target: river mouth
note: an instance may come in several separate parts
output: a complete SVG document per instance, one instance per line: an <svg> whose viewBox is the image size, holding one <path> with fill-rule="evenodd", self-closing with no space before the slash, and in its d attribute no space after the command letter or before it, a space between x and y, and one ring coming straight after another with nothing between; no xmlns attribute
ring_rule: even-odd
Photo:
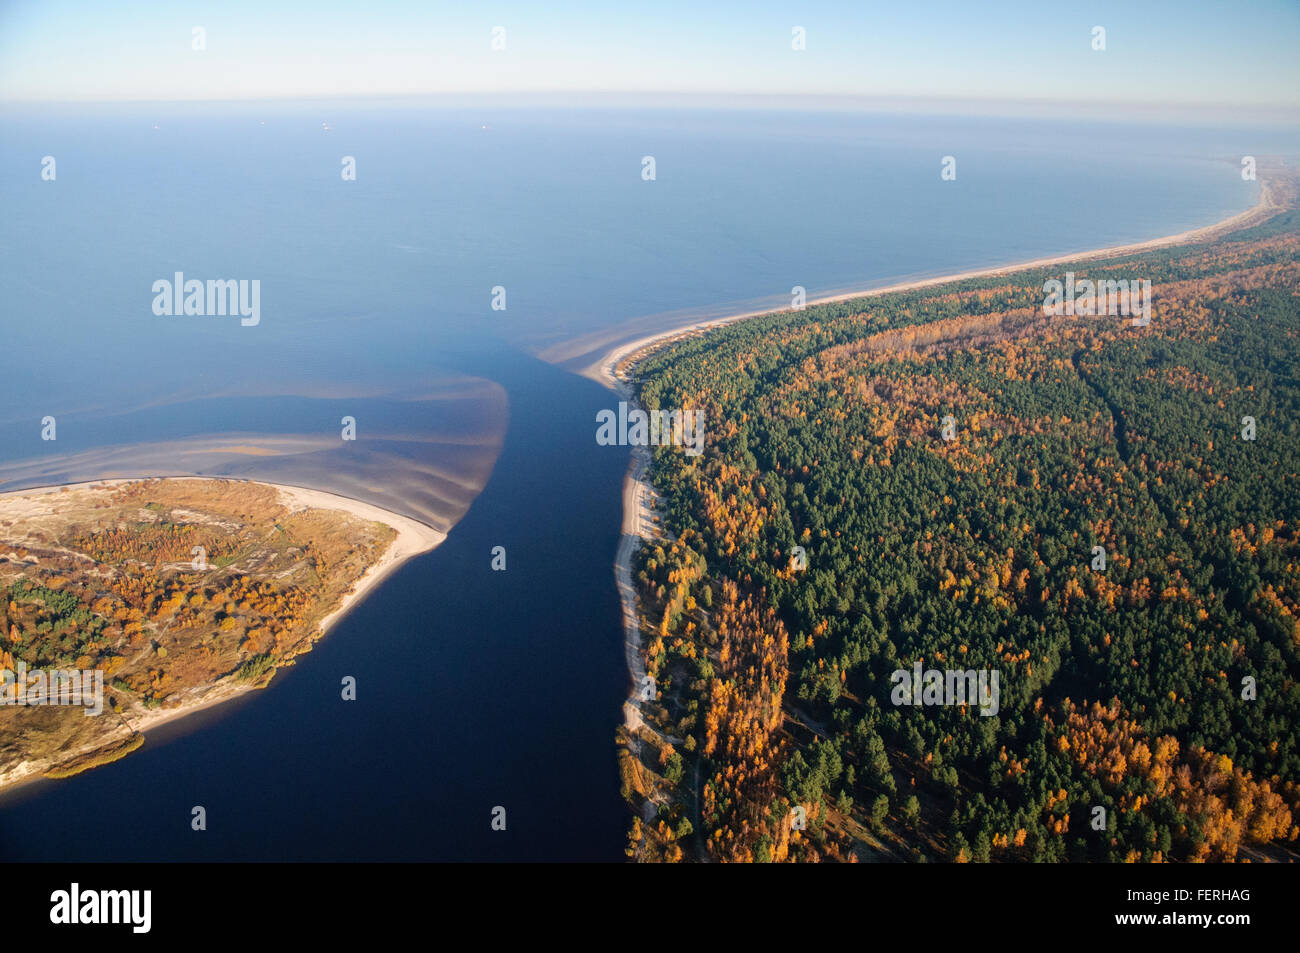
<svg viewBox="0 0 1300 953"><path fill-rule="evenodd" d="M476 369L503 384L512 410L501 453L485 486L442 545L398 567L306 654L278 673L268 688L149 734L144 747L119 761L58 782L42 782L10 792L0 811L0 856L7 860L620 860L625 827L612 734L620 718L626 680L618 604L610 569L618 541L620 481L627 465L627 448L599 447L592 438L596 411L609 401L604 388L522 354L486 355ZM206 807L210 826L201 836L189 829L188 816L195 805ZM357 679L357 701L341 702L338 685L345 675ZM111 823L75 807L84 803L113 804ZM492 570L493 548L506 547L506 571ZM58 839L31 839L23 831L60 829ZM506 808L506 830L490 827L495 807Z"/></svg>
<svg viewBox="0 0 1300 953"><path fill-rule="evenodd" d="M34 784L0 801L0 859L24 860L622 860L627 831L614 739L629 681L614 574L628 447L599 445L596 415L619 401L596 381L611 347L687 323L788 304L794 287L818 294L1047 254L1059 248L1060 222L1041 213L1089 201L1095 213L1069 224L1085 248L1200 225L1253 202L1253 186L1229 177L1180 131L1165 148L1150 131L1059 130L1046 160L1038 125L853 115L753 115L699 110L339 109L247 103L85 108L73 119L0 116L0 155L18 168L51 150L60 154L58 182L6 183L0 285L16 319L6 326L0 491L121 476L212 475L312 487L372 503L450 534L441 546L402 565L266 690L156 730L132 756L64 781ZM259 281L259 318L154 313L152 283L177 274ZM939 183L933 156L961 153L961 183ZM637 163L647 149L660 151L659 180L641 180ZM358 179L339 179L339 156L356 154ZM212 819L202 837L188 827L196 804ZM357 679L357 702L339 700L342 678ZM57 419L57 442L40 439L44 417ZM506 829L492 829L495 808L506 809Z"/></svg>

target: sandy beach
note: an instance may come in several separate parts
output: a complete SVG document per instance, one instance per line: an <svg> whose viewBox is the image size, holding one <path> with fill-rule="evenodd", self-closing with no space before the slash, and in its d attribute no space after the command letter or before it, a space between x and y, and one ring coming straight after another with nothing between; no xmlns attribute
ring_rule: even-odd
<svg viewBox="0 0 1300 953"><path fill-rule="evenodd" d="M397 535L379 560L370 566L334 610L320 621L317 637L323 637L352 608L398 567L412 557L433 550L446 539L446 534L415 520L364 502L317 490L288 485L248 481L271 487L279 491L279 500L293 512L309 509L341 511L364 520L382 523L394 529ZM231 700L253 690L251 686L228 678L209 686L201 686L187 691L177 704L123 717L124 726L137 733L143 733ZM62 490L120 485L159 477L143 477L103 480L2 492L0 496L10 507L20 498L31 501L20 515L31 516L52 509L55 503L45 498ZM39 777L49 766L23 763L0 775L0 792ZM164 478L171 480L203 480L211 483L212 478L184 476ZM92 753L93 749L72 753L73 757Z"/></svg>
<svg viewBox="0 0 1300 953"><path fill-rule="evenodd" d="M280 500L294 512L309 509L342 511L361 519L383 523L396 530L396 537L378 561L371 565L345 596L338 607L320 621L317 637L323 637L351 609L406 560L435 548L446 539L446 534L415 520L360 501L313 489L273 483L259 483L279 490ZM222 682L204 692L192 702L148 712L133 719L131 725L139 733L227 701L250 689L247 685ZM207 479L186 477L177 479Z"/></svg>
<svg viewBox="0 0 1300 953"><path fill-rule="evenodd" d="M317 490L278 484L263 484L275 487L280 492L282 501L290 505L292 511L303 509L340 510L362 519L383 523L396 530L397 536L379 560L369 568L357 582L338 608L321 621L319 628L323 636L348 611L394 570L409 558L434 549L446 539L446 534L415 520L360 501Z"/></svg>
<svg viewBox="0 0 1300 953"><path fill-rule="evenodd" d="M1037 268L1144 252L1171 246L1212 240L1233 231L1258 225L1296 204L1297 181L1294 173L1274 172L1270 175L1261 172L1259 199L1254 207L1210 225L1140 242L1042 258L893 284L887 286L839 293L806 301L806 307L861 298L875 297L972 279L1004 275ZM675 340L736 322L789 310L777 308L743 312L680 325L618 344L606 352L603 357L578 373L622 393L622 379L617 372L619 364Z"/></svg>

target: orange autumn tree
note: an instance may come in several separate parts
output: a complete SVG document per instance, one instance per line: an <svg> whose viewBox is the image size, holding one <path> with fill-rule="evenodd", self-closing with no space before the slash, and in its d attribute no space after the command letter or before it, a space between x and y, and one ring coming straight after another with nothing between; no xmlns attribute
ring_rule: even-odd
<svg viewBox="0 0 1300 953"><path fill-rule="evenodd" d="M1230 758L1195 746L1181 752L1178 740L1169 734L1149 740L1141 726L1124 714L1116 702L1106 709L1094 702L1088 709L1070 709L1055 739L1056 749L1099 780L1105 790L1117 791L1125 776L1135 776L1149 782L1149 790L1120 797L1119 811L1142 811L1149 808L1153 799L1170 799L1179 811L1198 821L1203 835L1191 859L1197 861L1234 861L1241 845L1294 839L1297 833L1289 806L1268 781L1258 781L1235 766Z"/></svg>
<svg viewBox="0 0 1300 953"><path fill-rule="evenodd" d="M720 643L718 667L710 684L705 719L704 756L710 759L715 770L704 786L702 812L707 828L707 848L721 861L784 860L788 852L789 831L782 808L775 806L780 792L777 768L782 756L782 742L775 735L782 722L782 702L788 674L788 639L785 627L761 595L741 597L734 581L724 581L715 620Z"/></svg>

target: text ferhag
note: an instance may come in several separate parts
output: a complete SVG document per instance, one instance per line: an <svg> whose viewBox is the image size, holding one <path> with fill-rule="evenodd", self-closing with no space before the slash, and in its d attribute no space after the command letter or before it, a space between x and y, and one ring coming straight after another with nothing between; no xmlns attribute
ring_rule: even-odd
<svg viewBox="0 0 1300 953"><path fill-rule="evenodd" d="M182 272L175 272L173 280L159 279L151 285L155 296L152 307L154 314L159 316L182 315L209 316L241 315L241 326L257 326L260 322L260 279L230 279L201 281L197 279L185 280Z"/></svg>

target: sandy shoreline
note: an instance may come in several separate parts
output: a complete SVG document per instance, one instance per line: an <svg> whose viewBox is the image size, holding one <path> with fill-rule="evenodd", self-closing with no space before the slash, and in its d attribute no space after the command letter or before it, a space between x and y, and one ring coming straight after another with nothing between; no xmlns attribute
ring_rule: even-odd
<svg viewBox="0 0 1300 953"><path fill-rule="evenodd" d="M339 606L320 621L316 638L321 638L372 590L406 560L435 548L446 539L446 534L415 520L363 502L323 491L289 485L248 481L275 488L280 494L280 500L294 512L309 509L342 511L364 520L383 523L394 529L397 535L378 561L371 565L344 597ZM138 733L151 729L229 700L252 689L248 686L219 682L194 702L167 709L156 709L136 718L132 726ZM180 477L171 479L210 479L205 477ZM134 482L123 480L107 482Z"/></svg>
<svg viewBox="0 0 1300 953"><path fill-rule="evenodd" d="M0 492L0 497L42 496L68 489L123 485L145 479L192 480L253 483L277 489L281 503L294 512L309 509L341 511L364 520L382 523L394 529L397 535L379 559L366 570L336 608L322 619L313 640L323 637L348 612L399 566L412 557L433 550L446 539L446 534L418 521L364 502L322 491L282 484L204 477L179 476L165 477L118 478ZM252 690L251 686L226 678L209 686L192 689L180 704L152 710L123 719L124 724L138 734L184 718L239 697ZM0 778L0 795L24 783L38 780L48 767L19 764ZM78 758L97 749L74 754Z"/></svg>
<svg viewBox="0 0 1300 953"><path fill-rule="evenodd" d="M1210 225L1141 242L1043 258L894 284L884 287L848 292L807 301L808 306L886 295L977 278L1011 274L1042 267L1143 252L1171 246L1211 240L1229 232L1263 223L1295 203L1295 180L1286 174L1273 178L1261 178L1257 205ZM641 542L653 538L652 526L644 518L653 489L645 478L650 458L647 448L634 448L624 481L622 530L614 566L625 631L625 651L632 688L624 707L624 723L632 739L643 724L641 696L646 677L641 657L640 619L630 560ZM683 338L754 317L776 314L790 309L764 309L691 322L613 346L604 356L578 373L606 386L632 405L636 405L631 375L636 365L656 350Z"/></svg>
<svg viewBox="0 0 1300 953"><path fill-rule="evenodd" d="M807 301L806 307L908 291L971 279L1012 274L1017 272L1056 265L1143 252L1171 246L1211 240L1229 232L1263 223L1294 203L1289 180L1261 177L1259 199L1251 208L1210 225L1140 242L1042 258L898 283L882 287L840 293ZM618 364L642 351L662 346L670 341L747 319L780 313L791 309L778 308L751 311L688 323L616 345L594 364L581 371L583 375L621 393L624 380L617 373Z"/></svg>
<svg viewBox="0 0 1300 953"><path fill-rule="evenodd" d="M418 521L363 502L322 491L279 484L264 484L280 490L282 500L290 503L292 510L306 509L341 510L359 518L388 525L397 532L397 536L377 562L370 566L345 597L339 607L324 618L319 625L321 637L389 574L409 558L434 549L446 539L446 534Z"/></svg>

